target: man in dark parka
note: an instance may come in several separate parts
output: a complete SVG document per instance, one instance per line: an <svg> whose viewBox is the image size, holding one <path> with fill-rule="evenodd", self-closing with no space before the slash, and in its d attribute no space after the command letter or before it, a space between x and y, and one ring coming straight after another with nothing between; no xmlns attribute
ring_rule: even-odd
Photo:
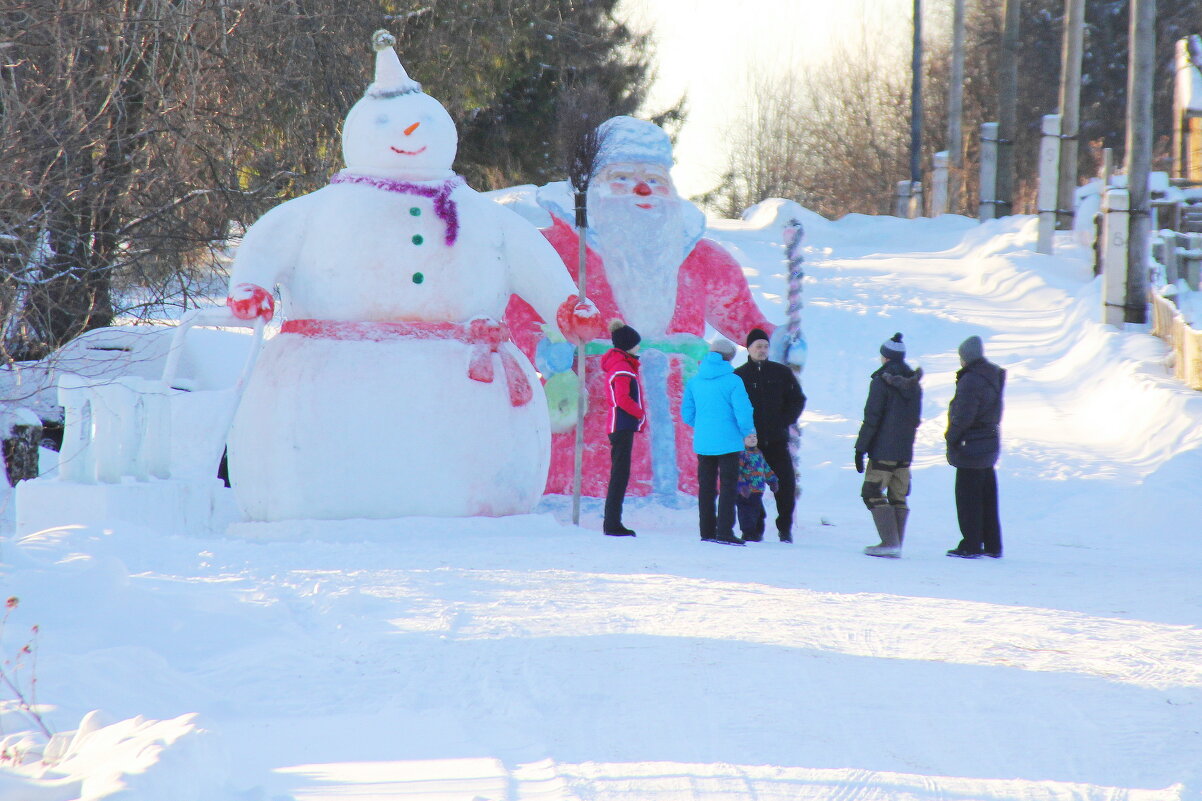
<svg viewBox="0 0 1202 801"><path fill-rule="evenodd" d="M796 477L792 455L789 450L789 427L798 421L807 401L798 381L789 366L768 360L769 337L762 329L756 328L749 333L746 342L748 361L734 371L744 382L753 409L759 447L769 467L778 479L778 485L774 493L777 509L776 525L780 542L791 543L796 491ZM744 536L745 541L760 542L763 537L763 522L759 531ZM762 495L753 495L754 502L762 504Z"/></svg>
<svg viewBox="0 0 1202 801"><path fill-rule="evenodd" d="M921 368L913 370L905 362L905 348L901 334L897 333L880 347L882 366L872 374L863 420L855 446L855 463L857 471L865 474L861 495L872 516L880 538L880 544L866 547L864 553L871 556L894 558L900 557L909 510L906 500L910 492L910 469L916 432L921 420Z"/></svg>
<svg viewBox="0 0 1202 801"><path fill-rule="evenodd" d="M946 438L948 463L956 468L955 494L958 520L962 538L958 546L946 553L950 556L973 559L984 555L999 559L1002 555L1002 546L995 467L1000 451L1000 427L1006 371L984 358L982 339L972 335L958 347L962 367L956 375L956 391L949 407Z"/></svg>

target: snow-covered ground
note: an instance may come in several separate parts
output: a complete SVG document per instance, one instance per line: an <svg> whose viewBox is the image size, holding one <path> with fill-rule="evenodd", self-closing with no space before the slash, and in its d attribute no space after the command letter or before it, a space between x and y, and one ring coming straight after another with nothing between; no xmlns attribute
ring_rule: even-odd
<svg viewBox="0 0 1202 801"><path fill-rule="evenodd" d="M957 216L915 221L852 216L835 223L809 217L805 322L810 347L797 543L724 548L698 542L694 510L633 501L625 520L640 536L619 541L601 536L598 503L586 503L584 528L571 527L568 503L557 497L526 518L238 525L225 538L167 537L129 523L98 520L15 539L7 494L0 552L0 595L20 597L3 631L3 659L11 660L37 624L37 696L51 730L80 734L56 739L51 766L10 756L42 747L34 735L10 736L0 762L0 800L19 801L118 798L122 801L333 801L337 799L660 801L751 799L1134 799L1202 799L1202 547L1198 482L1202 472L1202 398L1167 377L1164 345L1146 334L1103 328L1086 252L1063 235L1057 258L1034 253L1035 221L1022 216L981 225ZM852 463L852 444L879 345L898 330L927 374L905 559L879 561L859 552L875 540ZM985 338L987 356L1010 370L1000 477L1005 559L966 561L943 556L957 542L951 470L940 446L959 342L972 333ZM713 233L738 252L764 310L781 319L780 246L754 227L726 222ZM6 714L0 739L29 727L15 714Z"/></svg>

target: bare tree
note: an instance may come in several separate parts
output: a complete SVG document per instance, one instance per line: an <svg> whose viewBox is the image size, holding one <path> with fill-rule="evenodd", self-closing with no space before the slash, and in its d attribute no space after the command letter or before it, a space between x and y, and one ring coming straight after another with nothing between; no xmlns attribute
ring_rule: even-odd
<svg viewBox="0 0 1202 801"><path fill-rule="evenodd" d="M282 200L320 187L341 164L339 130L346 112L370 80L369 33L384 24L396 31L403 60L447 106L460 125L461 149L457 167L472 180L488 183L536 180L556 170L550 120L562 83L592 75L611 95L632 107L639 99L647 68L634 36L612 20L613 0L574 4L551 0L477 0L466 15L462 3L446 0L11 0L0 9L0 356L7 360L36 359L71 338L123 315L145 316L156 303L187 304L195 279L230 235Z"/></svg>
<svg viewBox="0 0 1202 801"><path fill-rule="evenodd" d="M740 127L730 132L731 152L726 184L718 194L721 211L736 216L744 207L768 197L786 197L828 216L837 217L850 212L887 213L896 181L908 174L910 87L907 44L864 25L856 38L844 42L823 60L800 70L755 75L746 94L749 107ZM929 162L932 129L944 125L942 112L933 110L924 121L925 160ZM946 84L930 80L927 90L932 96Z"/></svg>

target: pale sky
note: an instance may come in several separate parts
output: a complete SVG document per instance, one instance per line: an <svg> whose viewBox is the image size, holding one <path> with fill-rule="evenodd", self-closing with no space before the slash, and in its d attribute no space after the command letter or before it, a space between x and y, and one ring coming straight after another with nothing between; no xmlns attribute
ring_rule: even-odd
<svg viewBox="0 0 1202 801"><path fill-rule="evenodd" d="M741 88L754 69L779 69L791 62L804 63L825 52L827 46L868 17L875 22L896 18L898 33L909 38L910 0L691 0L623 0L618 12L638 30L651 30L655 41L654 65L658 74L647 103L647 111L658 111L670 106L687 91L689 117L678 139L673 177L681 194L690 197L715 187L726 164L724 139L729 123L742 113Z"/></svg>

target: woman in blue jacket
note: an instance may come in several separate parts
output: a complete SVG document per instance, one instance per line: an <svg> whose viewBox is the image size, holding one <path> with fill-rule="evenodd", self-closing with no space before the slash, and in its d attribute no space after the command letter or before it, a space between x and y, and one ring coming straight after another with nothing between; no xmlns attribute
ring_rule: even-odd
<svg viewBox="0 0 1202 801"><path fill-rule="evenodd" d="M744 447L755 447L757 443L753 411L744 383L734 372L730 362L735 353L734 343L724 339L716 339L701 362L697 375L686 384L682 401L682 420L694 430L694 452L698 455L699 517L701 540L732 545L744 545L743 541L734 535L735 501L739 456ZM717 502L717 513L715 517L715 498Z"/></svg>

